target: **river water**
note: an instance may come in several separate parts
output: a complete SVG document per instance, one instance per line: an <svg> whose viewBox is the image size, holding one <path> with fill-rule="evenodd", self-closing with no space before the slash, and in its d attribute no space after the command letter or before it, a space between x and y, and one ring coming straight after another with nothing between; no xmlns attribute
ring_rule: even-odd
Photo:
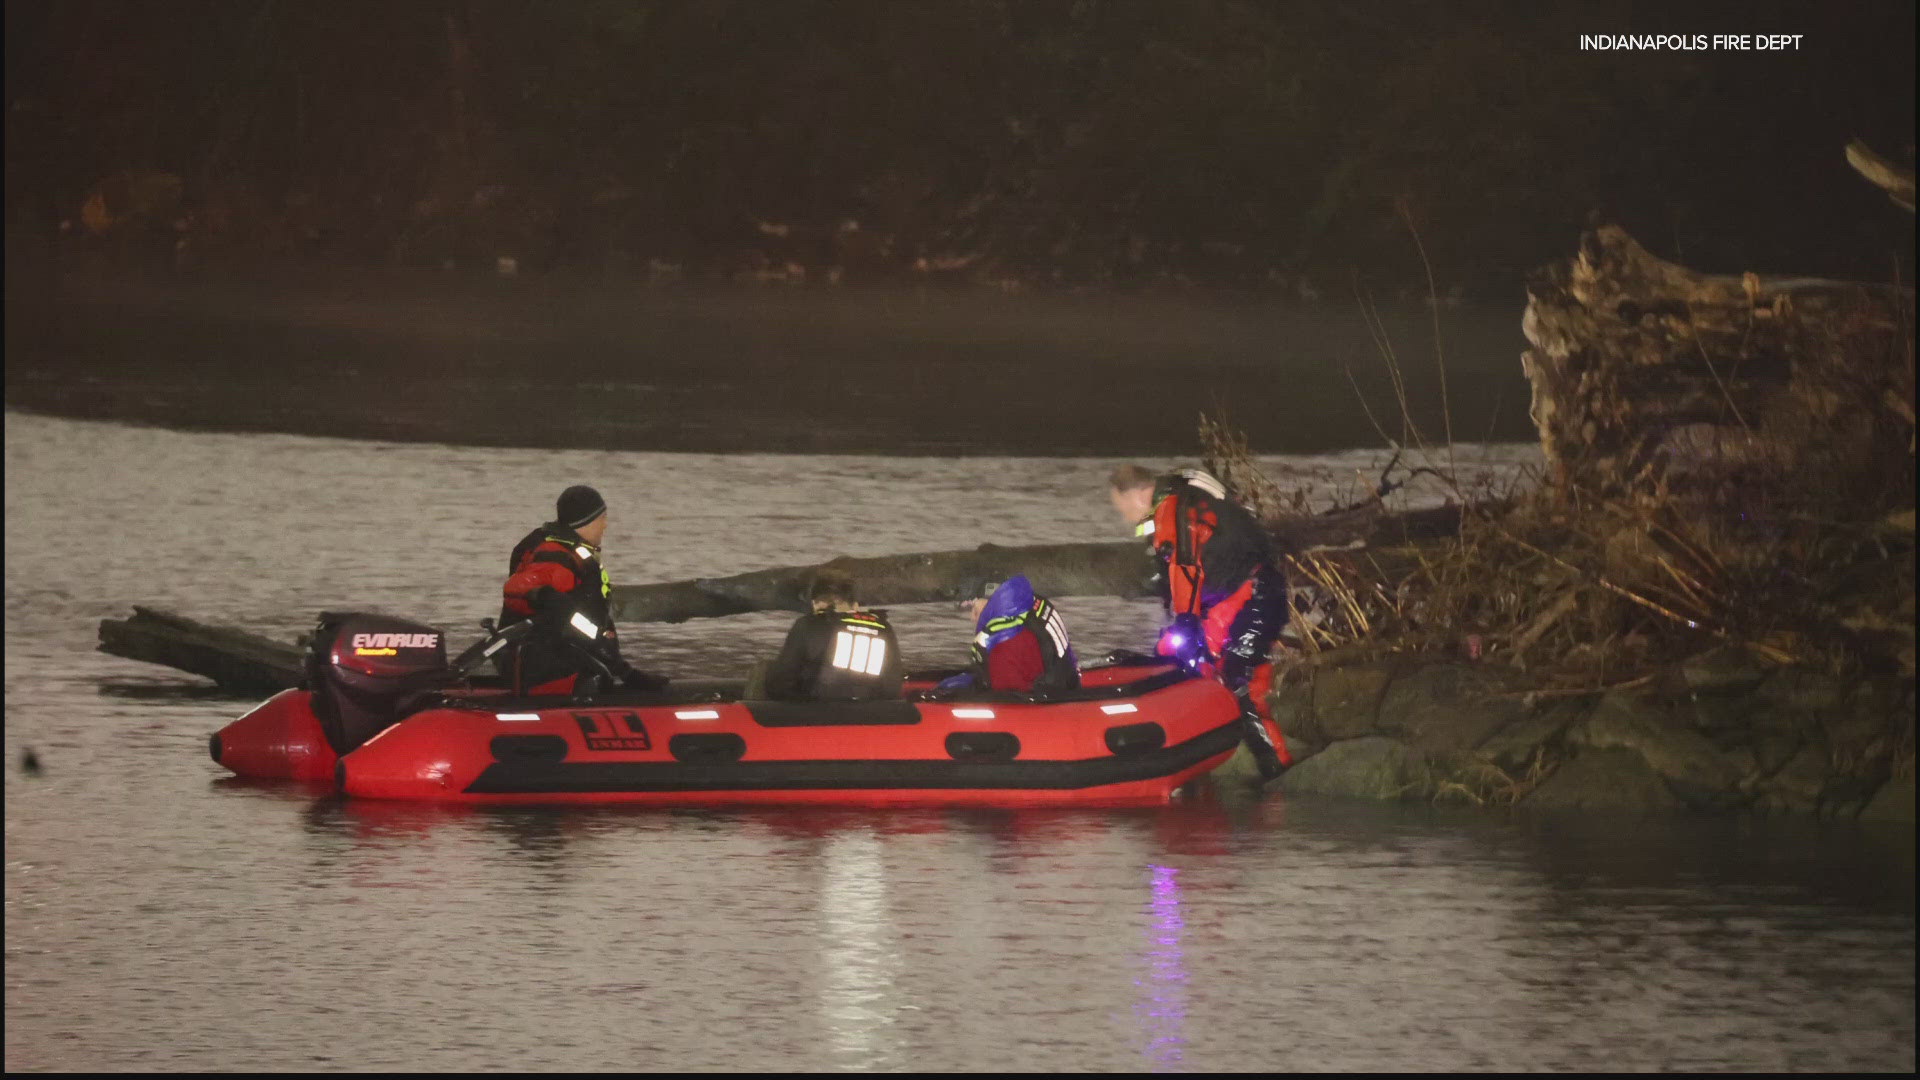
<svg viewBox="0 0 1920 1080"><path fill-rule="evenodd" d="M345 802L323 792L229 779L205 756L206 735L250 705L171 671L93 652L96 623L142 603L291 640L321 609L372 608L440 624L463 646L494 605L506 551L567 483L595 483L612 504L607 557L617 581L662 580L905 550L1115 538L1100 480L1118 458L809 456L510 449L158 429L12 413L6 417L5 1066L10 1071L1067 1070L1912 1070L1915 1064L1913 830L1799 821L1566 819L1217 791L1159 810L1046 811L461 809ZM777 646L789 617L763 615L626 630L634 658L674 675L733 675ZM1153 604L1070 598L1061 605L1084 655L1150 640ZM968 627L948 606L895 611L910 666L958 663ZM1314 483L1327 499L1377 471L1381 455L1361 451L1262 461L1283 482ZM1456 452L1468 471L1504 476L1533 458L1528 446L1466 447Z"/></svg>

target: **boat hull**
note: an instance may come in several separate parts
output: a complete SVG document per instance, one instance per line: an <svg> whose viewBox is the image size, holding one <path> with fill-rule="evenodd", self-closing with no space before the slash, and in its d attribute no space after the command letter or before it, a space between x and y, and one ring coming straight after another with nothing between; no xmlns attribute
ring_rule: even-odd
<svg viewBox="0 0 1920 1080"><path fill-rule="evenodd" d="M505 708L441 707L413 714L339 759L339 787L353 797L465 803L628 803L674 805L837 804L898 805L1131 805L1165 803L1179 787L1222 763L1240 742L1237 701L1216 682L1161 673L1161 678L1091 690L1077 699L1042 703L1004 700L830 703L730 702L626 706L613 701L511 712Z"/></svg>
<svg viewBox="0 0 1920 1080"><path fill-rule="evenodd" d="M243 777L266 779L332 780L335 776L338 757L313 709L313 695L305 689L290 689L281 691L220 730L209 739L209 750L214 761Z"/></svg>

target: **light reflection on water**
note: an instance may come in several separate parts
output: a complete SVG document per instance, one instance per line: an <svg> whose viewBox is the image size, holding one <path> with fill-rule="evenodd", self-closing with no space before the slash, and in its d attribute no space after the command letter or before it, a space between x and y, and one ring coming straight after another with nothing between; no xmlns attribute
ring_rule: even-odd
<svg viewBox="0 0 1920 1080"><path fill-rule="evenodd" d="M811 809L718 811L442 807L353 801L277 785L183 779L125 793L126 811L72 824L48 814L87 782L50 774L43 783L9 782L7 1055L9 1068L423 1068L1007 1070L1814 1069L1899 1068L1912 1055L1912 896L1899 891L1896 844L1809 825L1677 827L1634 847L1605 822L1504 822L1473 813L1321 802L1210 802L1131 812Z"/></svg>
<svg viewBox="0 0 1920 1080"><path fill-rule="evenodd" d="M1147 1000L1135 1010L1143 1015L1142 1030L1148 1037L1144 1057L1154 1071L1171 1071L1180 1067L1183 1057L1186 983L1187 979L1181 948L1182 923L1177 869L1159 865L1148 866L1151 876L1151 924L1149 932L1148 971L1145 979L1137 984L1145 991Z"/></svg>
<svg viewBox="0 0 1920 1080"><path fill-rule="evenodd" d="M1914 1064L1913 833L1800 822L1537 820L1409 807L1222 796L1152 811L476 809L344 801L319 790L222 778L205 754L205 735L254 702L208 695L185 677L93 652L95 622L140 601L291 638L323 607L367 604L456 627L487 613L507 547L554 489L591 477L629 510L610 560L627 581L1028 536L1036 542L1108 539L1102 460L833 459L510 452L155 431L9 416L7 436L6 756L36 747L46 774L6 773L5 1063L8 1070L967 1070L1911 1070ZM675 674L717 674L777 646L787 618L772 616L634 629L635 649ZM958 660L967 632L948 609L901 610L902 642L928 665ZM1065 605L1089 651L1136 642L1152 611L1071 599ZM1293 466L1331 476L1359 468L1325 458ZM851 532L814 512L825 504L864 524ZM47 540L85 536L87 559ZM84 527L106 505L113 528Z"/></svg>
<svg viewBox="0 0 1920 1080"><path fill-rule="evenodd" d="M894 1033L894 978L899 960L896 943L891 941L885 870L880 861L880 845L870 829L856 828L828 838L823 851L824 880L820 889L820 944L824 967L820 1001L820 1022L828 1037L835 1066L866 1071L891 1070L901 1067L898 1041Z"/></svg>

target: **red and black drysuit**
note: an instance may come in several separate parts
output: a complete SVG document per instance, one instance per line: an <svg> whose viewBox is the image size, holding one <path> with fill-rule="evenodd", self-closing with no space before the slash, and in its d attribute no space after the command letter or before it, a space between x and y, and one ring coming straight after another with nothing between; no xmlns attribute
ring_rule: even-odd
<svg viewBox="0 0 1920 1080"><path fill-rule="evenodd" d="M658 688L665 681L636 670L622 657L610 608L611 582L601 563L598 550L570 528L552 522L532 531L516 545L510 557L498 629L533 619L542 624L533 634L500 653L495 664L519 692L538 694L572 693L579 676L595 672L592 663L579 653L582 648L599 658L614 676L633 688Z"/></svg>
<svg viewBox="0 0 1920 1080"><path fill-rule="evenodd" d="M765 681L767 698L781 700L868 700L901 698L904 676L897 640L884 612L824 610L797 618L775 659L768 666Z"/></svg>
<svg viewBox="0 0 1920 1080"><path fill-rule="evenodd" d="M1183 615L1199 619L1208 656L1202 667L1240 698L1247 743L1264 774L1275 775L1292 761L1285 742L1267 707L1274 674L1269 655L1290 615L1285 573L1275 565L1265 533L1249 512L1230 498L1219 480L1201 470L1187 469L1162 478L1154 490L1151 515L1139 524L1137 533L1150 539L1150 549L1161 564L1169 610L1177 622L1157 645L1160 655L1179 655L1180 649L1174 638Z"/></svg>

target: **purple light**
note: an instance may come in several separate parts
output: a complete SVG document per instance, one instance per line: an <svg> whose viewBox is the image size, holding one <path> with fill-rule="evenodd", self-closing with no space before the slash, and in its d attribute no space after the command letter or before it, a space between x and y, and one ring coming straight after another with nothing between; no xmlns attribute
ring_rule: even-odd
<svg viewBox="0 0 1920 1080"><path fill-rule="evenodd" d="M1177 1070L1183 1058L1187 974L1182 943L1184 926L1176 868L1150 865L1150 905L1153 947L1147 951L1148 975L1143 985L1148 999L1135 1009L1144 1018L1148 1036L1145 1053L1154 1070Z"/></svg>

